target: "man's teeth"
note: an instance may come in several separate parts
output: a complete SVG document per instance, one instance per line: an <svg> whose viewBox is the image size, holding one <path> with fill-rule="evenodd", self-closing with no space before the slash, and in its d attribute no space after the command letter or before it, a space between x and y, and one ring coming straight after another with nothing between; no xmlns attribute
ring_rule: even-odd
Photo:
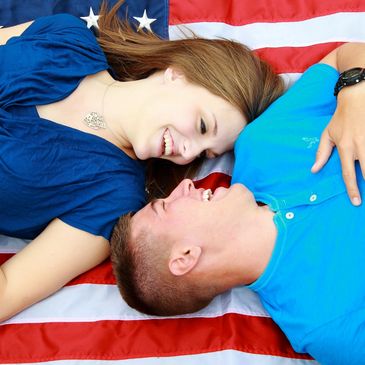
<svg viewBox="0 0 365 365"><path fill-rule="evenodd" d="M202 195L203 201L208 201L206 202L210 201L212 194L212 193L211 189L206 189L208 190L204 190Z"/></svg>
<svg viewBox="0 0 365 365"><path fill-rule="evenodd" d="M164 151L164 155L168 156L172 154L172 140L167 130L166 131L163 136L165 147Z"/></svg>

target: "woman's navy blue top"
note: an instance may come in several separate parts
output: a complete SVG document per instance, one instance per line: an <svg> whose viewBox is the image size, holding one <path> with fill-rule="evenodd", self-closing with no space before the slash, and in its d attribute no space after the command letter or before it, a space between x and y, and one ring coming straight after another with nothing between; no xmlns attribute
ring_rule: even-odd
<svg viewBox="0 0 365 365"><path fill-rule="evenodd" d="M0 233L21 238L34 239L55 217L77 228L109 239L118 217L128 212L140 209L145 202L144 181L144 168L141 162L132 159L116 146L102 138L39 117L35 105L48 104L65 98L74 90L85 76L109 69L105 56L94 35L80 19L66 13L37 19L31 24L21 36L11 38L4 46L0 46Z"/></svg>

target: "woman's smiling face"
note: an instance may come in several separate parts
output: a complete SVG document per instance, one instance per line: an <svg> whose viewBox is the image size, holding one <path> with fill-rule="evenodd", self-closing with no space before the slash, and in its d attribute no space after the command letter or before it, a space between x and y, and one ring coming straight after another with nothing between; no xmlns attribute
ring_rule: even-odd
<svg viewBox="0 0 365 365"><path fill-rule="evenodd" d="M150 158L163 158L178 164L187 164L200 155L205 153L207 157L213 157L221 154L233 148L234 143L240 132L247 123L245 117L238 109L222 98L215 95L204 88L188 82L183 75L175 72L171 67L164 72L163 81L151 93L150 99L145 102L138 123L138 131L132 141L133 148L137 158L144 160Z"/></svg>

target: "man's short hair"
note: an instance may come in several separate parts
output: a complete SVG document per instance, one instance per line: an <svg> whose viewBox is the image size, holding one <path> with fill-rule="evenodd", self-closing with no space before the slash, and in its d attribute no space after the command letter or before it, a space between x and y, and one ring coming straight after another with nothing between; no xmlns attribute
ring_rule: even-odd
<svg viewBox="0 0 365 365"><path fill-rule="evenodd" d="M131 233L132 219L131 213L121 217L114 229L111 241L111 258L114 272L120 292L127 304L141 312L152 315L167 316L189 313L194 312L208 305L217 294L217 289L213 283L205 284L189 273L181 276L174 276L169 269L168 264L171 248L167 234L163 237L156 237L145 229L140 230L134 238Z"/></svg>

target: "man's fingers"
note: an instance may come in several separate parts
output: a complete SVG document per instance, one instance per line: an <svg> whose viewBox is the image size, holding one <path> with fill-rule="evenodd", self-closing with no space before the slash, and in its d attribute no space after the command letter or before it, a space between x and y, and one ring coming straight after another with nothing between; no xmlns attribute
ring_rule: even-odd
<svg viewBox="0 0 365 365"><path fill-rule="evenodd" d="M315 163L314 164L311 169L311 172L315 173L319 171L327 162L332 152L334 145L329 136L327 129L325 129L325 130L322 134L320 142L317 150Z"/></svg>
<svg viewBox="0 0 365 365"><path fill-rule="evenodd" d="M358 133L356 136L354 143L355 147L355 154L354 156L357 161L358 159L361 169L363 178L365 179L365 136L361 135L363 134Z"/></svg>
<svg viewBox="0 0 365 365"><path fill-rule="evenodd" d="M365 179L365 144L363 147L362 145L360 149L359 147L357 154L357 158L359 161L359 162L361 169L363 178Z"/></svg>
<svg viewBox="0 0 365 365"><path fill-rule="evenodd" d="M346 187L348 195L353 205L357 206L361 204L361 199L357 184L356 178L355 167L355 163L354 158L352 152L348 148L341 151L338 147L341 160L342 168L342 173L343 177Z"/></svg>

